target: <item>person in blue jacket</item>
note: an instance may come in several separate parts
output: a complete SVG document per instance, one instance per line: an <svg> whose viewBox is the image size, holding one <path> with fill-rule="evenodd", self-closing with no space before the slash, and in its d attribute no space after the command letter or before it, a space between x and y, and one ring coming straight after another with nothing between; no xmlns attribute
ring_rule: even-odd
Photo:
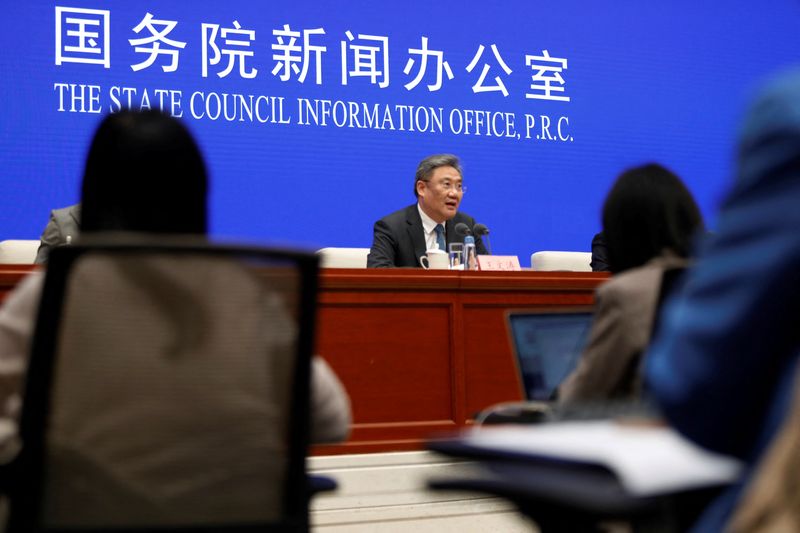
<svg viewBox="0 0 800 533"><path fill-rule="evenodd" d="M647 387L668 421L690 439L711 450L738 456L748 465L742 478L707 507L695 526L696 531L722 531L758 461L784 419L791 397L800 346L800 70L775 79L756 100L745 120L740 140L737 178L721 210L718 221L718 231L707 239L698 261L664 309L660 331L646 358L645 376Z"/></svg>

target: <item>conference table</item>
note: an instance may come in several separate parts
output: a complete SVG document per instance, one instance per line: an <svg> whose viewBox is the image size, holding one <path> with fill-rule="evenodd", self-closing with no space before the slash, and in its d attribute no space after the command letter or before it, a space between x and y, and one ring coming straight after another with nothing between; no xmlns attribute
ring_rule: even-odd
<svg viewBox="0 0 800 533"><path fill-rule="evenodd" d="M589 308L593 302L593 290L608 277L606 273L513 271L509 272L434 271L419 269L324 269L320 276L319 308L316 351L330 363L344 384L351 398L354 424L350 438L344 444L314 447L315 455L420 450L429 436L469 425L475 414L494 403L520 400L521 395L504 318L510 309ZM0 301L33 267L29 265L0 265Z"/></svg>
<svg viewBox="0 0 800 533"><path fill-rule="evenodd" d="M521 400L521 395L504 317L509 309L591 307L595 287L607 278L607 274L587 272L542 272L526 271L504 272L436 271L417 269L327 269L321 273L317 351L328 360L344 383L351 397L355 424L350 438L344 445L318 447L318 453L358 453L421 449L425 439L438 432L453 430L470 424L475 414L494 403Z"/></svg>

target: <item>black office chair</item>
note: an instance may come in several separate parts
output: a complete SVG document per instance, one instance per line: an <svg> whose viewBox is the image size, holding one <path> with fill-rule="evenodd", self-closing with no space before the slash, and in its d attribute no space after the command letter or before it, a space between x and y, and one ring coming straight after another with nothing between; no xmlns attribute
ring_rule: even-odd
<svg viewBox="0 0 800 533"><path fill-rule="evenodd" d="M673 267L675 268L666 269L663 273L657 301L657 306L651 330L651 340L657 336L661 323L663 309L664 305L670 296L680 289L681 282L686 271L686 267Z"/></svg>
<svg viewBox="0 0 800 533"><path fill-rule="evenodd" d="M9 532L67 531L165 532L256 531L307 531L309 489L305 466L309 434L310 361L314 334L318 260L314 254L159 239L155 242L128 237L109 242L83 240L81 245L58 248L50 255L28 371L19 430L23 444L20 454L4 471L10 504Z"/></svg>

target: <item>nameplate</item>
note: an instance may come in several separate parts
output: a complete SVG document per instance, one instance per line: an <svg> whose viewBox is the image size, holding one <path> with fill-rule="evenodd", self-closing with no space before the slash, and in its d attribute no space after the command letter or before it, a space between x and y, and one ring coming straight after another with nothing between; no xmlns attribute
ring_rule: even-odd
<svg viewBox="0 0 800 533"><path fill-rule="evenodd" d="M520 271L521 269L518 256L483 255L477 255L479 270L486 271Z"/></svg>

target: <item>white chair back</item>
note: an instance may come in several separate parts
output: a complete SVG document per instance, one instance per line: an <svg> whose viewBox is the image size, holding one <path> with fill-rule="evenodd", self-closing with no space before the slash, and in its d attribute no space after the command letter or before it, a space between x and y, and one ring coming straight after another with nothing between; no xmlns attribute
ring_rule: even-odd
<svg viewBox="0 0 800 533"><path fill-rule="evenodd" d="M320 266L323 268L366 268L367 264L367 258L370 248L353 248L331 247L327 247L316 251L320 258Z"/></svg>
<svg viewBox="0 0 800 533"><path fill-rule="evenodd" d="M35 260L40 242L39 240L5 240L0 242L0 264L33 264Z"/></svg>
<svg viewBox="0 0 800 533"><path fill-rule="evenodd" d="M540 251L532 254L531 259L531 266L534 271L575 271L588 272L592 270L590 265L591 259L591 252L555 251Z"/></svg>

